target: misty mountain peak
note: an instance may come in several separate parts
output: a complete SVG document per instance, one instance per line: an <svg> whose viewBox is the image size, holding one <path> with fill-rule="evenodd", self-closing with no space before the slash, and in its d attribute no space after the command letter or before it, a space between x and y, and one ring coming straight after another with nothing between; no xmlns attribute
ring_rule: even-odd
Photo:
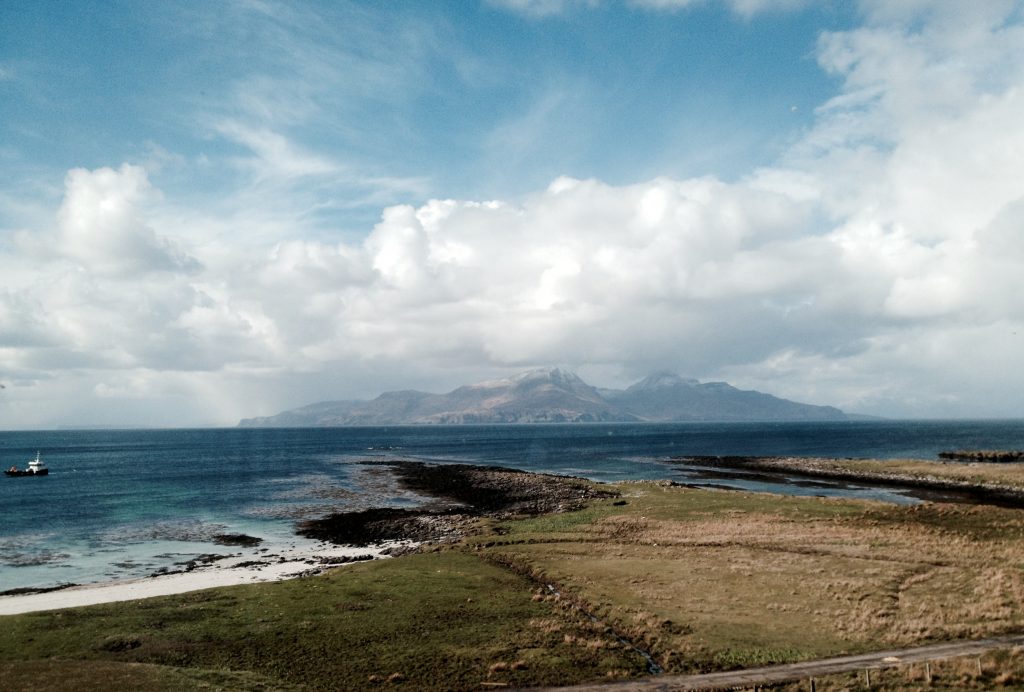
<svg viewBox="0 0 1024 692"><path fill-rule="evenodd" d="M498 379L488 380L465 386L461 388L480 389L499 389L512 387L533 386L550 384L561 387L568 387L582 385L589 386L574 373L557 367L550 368L538 368L517 373L513 375Z"/></svg>
<svg viewBox="0 0 1024 692"><path fill-rule="evenodd" d="M684 378L675 373L667 371L659 371L630 386L627 390L631 392L647 391L670 388L680 386L694 386L699 384L698 380L690 378Z"/></svg>
<svg viewBox="0 0 1024 692"><path fill-rule="evenodd" d="M516 375L511 380L516 383L537 382L550 382L557 385L564 386L572 386L581 384L585 384L578 375L570 371L557 367L551 368L542 368L530 370Z"/></svg>
<svg viewBox="0 0 1024 692"><path fill-rule="evenodd" d="M443 395L412 391L388 392L369 402L327 402L272 416L240 421L242 427L439 424L470 424L716 421L845 420L846 414L832 407L801 404L758 392L739 390L723 382L705 383L664 371L653 374L625 390L597 390L571 371L556 367L530 370L506 378L465 385Z"/></svg>

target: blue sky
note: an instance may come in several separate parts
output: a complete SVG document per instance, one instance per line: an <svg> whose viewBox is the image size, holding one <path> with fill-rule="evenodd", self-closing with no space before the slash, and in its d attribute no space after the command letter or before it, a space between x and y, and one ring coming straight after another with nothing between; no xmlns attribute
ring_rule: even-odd
<svg viewBox="0 0 1024 692"><path fill-rule="evenodd" d="M797 13L775 11L744 19L720 4L669 12L616 3L541 18L475 2L431 3L267 3L97 3L90 6L62 3L10 2L0 10L4 28L3 65L19 78L7 80L1 114L9 163L37 175L49 169L57 179L70 167L94 168L149 158L154 147L191 160L203 157L211 163L204 172L191 169L183 181L161 176L161 189L183 195L224 193L240 183L222 162L246 153L245 146L217 127L226 120L282 134L294 147L352 167L354 176L409 181L386 200L418 203L432 196L472 199L507 198L540 189L560 174L621 184L662 175L681 177L710 174L732 179L772 160L811 122L814 107L834 92L836 80L823 73L813 55L820 30L846 27L852 18L846 3L829 3ZM380 200L351 209L369 190L354 184L323 192L325 228L338 224L359 235L380 217Z"/></svg>
<svg viewBox="0 0 1024 692"><path fill-rule="evenodd" d="M1021 263L1022 173L1022 3L1013 1L610 0L494 0L490 2L9 2L0 5L0 303L0 427L109 424L171 425L223 424L316 400L363 397L400 386L436 390L533 366L566 365L598 385L620 386L660 368L867 413L903 416L1019 416L1024 409L1016 334L1024 313L1015 290Z"/></svg>

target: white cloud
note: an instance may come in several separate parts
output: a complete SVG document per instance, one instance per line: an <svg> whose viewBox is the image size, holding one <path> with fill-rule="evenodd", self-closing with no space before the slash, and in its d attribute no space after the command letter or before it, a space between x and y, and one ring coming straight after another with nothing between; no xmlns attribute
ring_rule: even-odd
<svg viewBox="0 0 1024 692"><path fill-rule="evenodd" d="M241 161L244 166L251 168L257 180L272 178L298 178L339 173L339 166L327 158L302 150L284 136L269 129L248 127L236 121L227 120L219 124L216 129L227 138L248 148L254 154L252 159Z"/></svg>
<svg viewBox="0 0 1024 692"><path fill-rule="evenodd" d="M484 368L529 363L581 361L574 351L600 353L602 359L620 362L624 354L641 350L646 329L606 344L606 330L636 321L637 305L650 305L646 317L660 322L662 336L699 342L708 354L719 346L712 330L701 336L686 333L690 325L710 325L719 306L769 291L789 305L812 288L796 266L806 255L789 247L807 220L805 203L747 185L730 186L711 179L684 181L661 180L619 188L594 181L563 179L523 204L434 201L420 207L391 207L361 247L289 246L278 249L263 277L285 277L302 264L291 285L275 281L262 305L300 306L301 315L318 314L304 352L325 360L389 356L434 359L469 357ZM770 273L747 272L771 263L778 264ZM279 269L283 256L288 258L288 269ZM285 310L275 320L288 320ZM668 343L656 347L664 354Z"/></svg>
<svg viewBox="0 0 1024 692"><path fill-rule="evenodd" d="M655 11L676 11L720 2L724 2L732 11L743 17L749 18L764 12L789 11L799 9L808 5L810 0L623 0L629 5ZM577 9L600 7L602 0L486 0L491 5L532 17L541 18L562 15Z"/></svg>
<svg viewBox="0 0 1024 692"><path fill-rule="evenodd" d="M892 415L1008 415L1024 408L1024 295L1020 290L1024 248L1024 68L1018 56L1024 29L1006 5L924 4L894 16L883 3L865 3L866 26L821 37L818 60L841 81L840 93L818 110L814 126L778 163L737 180L658 178L626 186L564 177L520 200L440 200L388 206L366 239L345 241L308 236L285 191L346 176L331 159L312 153L272 127L238 119L221 132L247 148L261 168L280 171L283 188L252 187L249 216L227 209L188 211L160 199L141 167L69 172L55 230L21 234L21 244L0 246L0 376L8 386L1 400L42 401L43 395L135 402L137 408L169 407L190 423L199 412L222 423L316 399L368 395L383 389L413 385L437 389L504 370L555 363L618 376L618 385L656 368L672 368L693 376L724 379L797 399ZM22 420L40 420L41 407L28 403Z"/></svg>
<svg viewBox="0 0 1024 692"><path fill-rule="evenodd" d="M580 7L594 7L599 4L599 0L487 0L488 4L534 17L544 17L563 14L572 9Z"/></svg>
<svg viewBox="0 0 1024 692"><path fill-rule="evenodd" d="M789 11L799 9L808 5L810 0L724 0L725 4L734 12L739 15L748 18L764 12ZM679 10L702 5L710 4L716 0L629 0L630 4L654 10Z"/></svg>
<svg viewBox="0 0 1024 692"><path fill-rule="evenodd" d="M765 12L790 11L802 8L810 4L810 0L729 0L730 7L737 13L745 17L751 17L754 15Z"/></svg>
<svg viewBox="0 0 1024 692"><path fill-rule="evenodd" d="M57 227L54 233L38 235L23 233L18 237L22 246L40 254L66 258L88 271L103 274L130 274L159 271L181 272L195 271L198 267L196 260L188 255L172 240L157 235L142 219L141 207L153 193L145 169L125 163L120 169L101 168L94 171L75 169L68 173L65 183L65 196L57 215Z"/></svg>

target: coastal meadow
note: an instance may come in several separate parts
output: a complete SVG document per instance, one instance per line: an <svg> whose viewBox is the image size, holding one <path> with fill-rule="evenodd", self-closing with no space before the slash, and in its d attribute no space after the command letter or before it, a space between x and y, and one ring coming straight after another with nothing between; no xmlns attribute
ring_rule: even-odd
<svg viewBox="0 0 1024 692"><path fill-rule="evenodd" d="M693 488L669 481L640 481L605 484L491 468L406 463L395 467L402 482L436 498L419 512L382 520L421 526L420 547L395 558L346 565L314 576L280 582L229 587L150 599L4 617L0 631L0 675L9 689L60 689L61 680L75 680L77 689L101 689L110 678L148 689L377 689L401 684L411 689L436 690L563 685L743 668L1017 632L1024 626L1024 576L1024 519L1018 509L978 504L924 503L916 505ZM954 661L936 664L934 679L958 689L984 688L1024 679L1020 655L986 654L983 668L962 668ZM383 519L359 511L333 517L319 526L327 539L338 526L346 537ZM908 668L878 675L881 689L925 687L921 674ZM821 689L850 689L857 677L832 676Z"/></svg>

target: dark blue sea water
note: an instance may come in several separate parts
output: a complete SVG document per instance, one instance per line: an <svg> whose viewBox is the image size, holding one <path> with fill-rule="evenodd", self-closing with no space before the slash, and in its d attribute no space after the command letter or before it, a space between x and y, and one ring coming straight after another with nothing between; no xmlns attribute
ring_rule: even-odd
<svg viewBox="0 0 1024 692"><path fill-rule="evenodd" d="M888 458L935 458L940 450L968 448L1024 448L1024 421L905 422L867 422L784 424L620 424L299 429L221 429L199 430L0 432L0 467L25 466L38 449L52 472L45 478L0 478L0 590L142 576L197 554L224 551L210 541L218 533L245 533L278 542L296 541L293 531L296 520L368 504L412 502L366 461L393 459L456 461L582 476L598 480L665 478L787 493L860 496L893 501L912 501L889 491L818 484L771 484L749 479L705 479L699 470L668 463L672 457L691 455L807 455Z"/></svg>

